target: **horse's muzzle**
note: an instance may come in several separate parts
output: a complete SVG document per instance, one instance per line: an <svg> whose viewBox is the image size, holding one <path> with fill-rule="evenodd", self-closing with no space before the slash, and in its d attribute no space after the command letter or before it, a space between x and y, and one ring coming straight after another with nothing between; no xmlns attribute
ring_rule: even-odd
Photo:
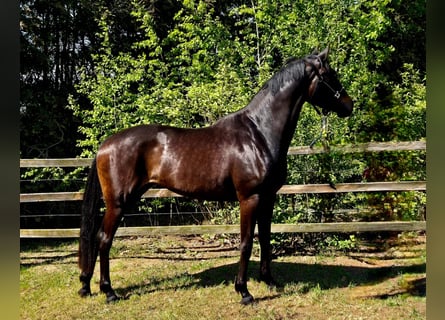
<svg viewBox="0 0 445 320"><path fill-rule="evenodd" d="M337 115L342 118L343 118L347 117L351 115L353 110L353 103L352 99L348 96L340 98L340 102L342 106L343 107L337 110Z"/></svg>

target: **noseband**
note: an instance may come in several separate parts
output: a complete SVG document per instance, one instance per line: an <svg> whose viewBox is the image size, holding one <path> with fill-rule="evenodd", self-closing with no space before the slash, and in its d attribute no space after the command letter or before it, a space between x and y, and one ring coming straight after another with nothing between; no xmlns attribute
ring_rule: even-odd
<svg viewBox="0 0 445 320"><path fill-rule="evenodd" d="M344 91L343 85L340 90L335 90L325 81L321 75L318 75L319 81L319 83L325 84L331 91L336 99L339 99L341 95L341 92Z"/></svg>

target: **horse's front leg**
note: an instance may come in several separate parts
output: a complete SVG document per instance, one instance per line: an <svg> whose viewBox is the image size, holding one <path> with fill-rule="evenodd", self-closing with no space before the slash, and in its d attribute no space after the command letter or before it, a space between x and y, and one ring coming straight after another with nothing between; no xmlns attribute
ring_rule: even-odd
<svg viewBox="0 0 445 320"><path fill-rule="evenodd" d="M248 265L252 250L253 238L256 219L256 212L259 201L259 195L254 195L248 198L240 200L240 230L241 234L240 255L240 260L238 276L235 281L235 289L242 297L241 304L248 304L253 303L254 299L247 289L247 273Z"/></svg>
<svg viewBox="0 0 445 320"><path fill-rule="evenodd" d="M112 245L113 238L120 222L121 216L121 208L114 206L109 205L107 208L106 213L104 217L102 226L99 232L99 244L100 266L100 289L106 296L106 301L107 303L119 300L119 298L116 294L111 285L109 266L109 257L110 249Z"/></svg>
<svg viewBox="0 0 445 320"><path fill-rule="evenodd" d="M275 194L270 197L266 198L262 197L257 218L258 224L258 229L260 246L261 250L260 271L260 281L264 281L267 285L272 286L277 286L271 274L271 269L270 265L271 259L271 224L273 209L276 197Z"/></svg>

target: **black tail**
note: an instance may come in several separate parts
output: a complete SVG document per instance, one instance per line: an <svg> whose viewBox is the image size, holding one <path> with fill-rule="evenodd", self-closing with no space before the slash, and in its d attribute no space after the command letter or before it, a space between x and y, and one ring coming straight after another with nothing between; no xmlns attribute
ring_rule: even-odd
<svg viewBox="0 0 445 320"><path fill-rule="evenodd" d="M101 222L100 212L101 202L101 189L97 172L96 159L94 159L88 176L85 190L83 200L81 216L80 236L79 243L79 267L83 270L87 270L89 266L94 266L97 256L97 235Z"/></svg>

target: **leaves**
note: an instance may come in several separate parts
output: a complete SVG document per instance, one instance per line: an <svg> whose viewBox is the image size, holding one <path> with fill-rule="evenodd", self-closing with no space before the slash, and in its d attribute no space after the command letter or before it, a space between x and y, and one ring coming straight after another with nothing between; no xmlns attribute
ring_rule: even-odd
<svg viewBox="0 0 445 320"><path fill-rule="evenodd" d="M341 81L356 105L353 114L349 119L329 118L329 133L324 137L329 144L345 144L371 141L416 140L425 137L426 90L425 71L420 46L410 47L424 30L419 22L424 15L424 2L416 1L409 4L390 0L294 1L254 0L233 2L185 0L181 2L170 1L162 4L172 9L163 16L155 9L161 4L153 4L148 8L138 1L133 1L129 9L134 25L129 32L116 35L115 21L116 15L104 10L98 20L100 28L97 35L102 45L92 55L94 72L86 68L82 69L82 80L76 87L77 93L69 99L69 108L82 122L79 128L82 138L77 142L82 156L92 156L105 137L123 128L142 123L159 123L184 127L199 127L209 125L221 117L245 106L266 80L292 56L301 57L330 44L331 50L331 66L337 70ZM289 160L289 183L332 183L360 181L380 178L393 180L425 177L425 156L405 153L393 155L384 154L358 157L333 154L303 157ZM332 211L346 206L350 208L357 204L378 203L381 195L368 199L359 195L347 195L343 197L321 195L305 203L305 213L310 208L318 212L318 219L332 219ZM292 145L308 145L320 133L321 119L310 106L303 107ZM279 219L293 221L302 214L294 198L280 207ZM116 43L116 39L127 39L125 44ZM408 206L410 214L416 209ZM399 204L404 201L392 201Z"/></svg>

